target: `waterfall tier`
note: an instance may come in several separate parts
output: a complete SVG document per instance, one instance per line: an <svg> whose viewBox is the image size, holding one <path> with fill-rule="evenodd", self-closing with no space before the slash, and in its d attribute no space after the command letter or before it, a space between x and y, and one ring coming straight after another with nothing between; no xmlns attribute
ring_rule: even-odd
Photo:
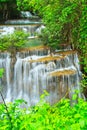
<svg viewBox="0 0 87 130"><path fill-rule="evenodd" d="M72 51L57 52L54 54L49 54L49 50L46 46L46 48L43 47L41 48L38 47L35 51L35 48L28 50L23 50L20 52L18 52L16 56L17 60L13 67L12 66L11 62L12 60L9 55L10 54L0 54L0 68L3 68L4 66L5 72L4 76L0 81L2 85L2 89L5 99L5 100L10 102L16 99L22 98L26 100L28 103L28 105L34 105L40 100L40 96L44 91L45 89L49 94L50 95L46 97L46 100L52 104L56 102L66 95L67 97L71 98L73 93L75 89L79 90L79 84L80 74L81 76L80 70L78 56L76 51Z"/></svg>
<svg viewBox="0 0 87 130"><path fill-rule="evenodd" d="M0 34L3 35L10 34L14 32L16 30L20 30L25 31L25 32L30 34L30 36L35 35L35 30L36 32L38 28L39 30L40 24L34 23L35 24L25 25L1 25L0 28Z"/></svg>
<svg viewBox="0 0 87 130"><path fill-rule="evenodd" d="M9 20L4 23L8 25L10 24L11 25L24 25L27 24L25 25L29 24L27 25L31 24L29 25L33 24L31 25L36 24L40 25L43 24L39 21L37 21L33 20L35 21L31 20L24 20L26 19L22 20L24 19L21 19L17 20Z"/></svg>

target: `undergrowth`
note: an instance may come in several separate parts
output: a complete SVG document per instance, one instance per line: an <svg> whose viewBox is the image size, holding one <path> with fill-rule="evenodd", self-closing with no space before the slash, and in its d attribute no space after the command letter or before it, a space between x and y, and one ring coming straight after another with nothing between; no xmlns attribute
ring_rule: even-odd
<svg viewBox="0 0 87 130"><path fill-rule="evenodd" d="M8 111L6 111L6 108L4 104L0 104L0 130L87 130L87 102L82 99L78 99L78 102L76 103L74 103L74 99L73 98L73 103L71 106L71 101L68 99L62 99L57 103L51 106L51 105L47 103L42 99L41 99L39 103L37 105L33 106L30 107L26 109L27 108L20 108L20 105L23 103L27 103L23 100L16 100L12 103L7 104L7 107ZM9 112L9 117L8 115Z"/></svg>

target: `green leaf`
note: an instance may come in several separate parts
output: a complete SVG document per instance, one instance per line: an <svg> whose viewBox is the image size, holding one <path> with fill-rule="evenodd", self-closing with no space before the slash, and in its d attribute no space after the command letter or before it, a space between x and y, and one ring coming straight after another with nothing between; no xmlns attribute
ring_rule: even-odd
<svg viewBox="0 0 87 130"><path fill-rule="evenodd" d="M72 99L72 100L76 100L78 96L77 94L73 94Z"/></svg>
<svg viewBox="0 0 87 130"><path fill-rule="evenodd" d="M82 129L85 125L85 121L81 119L80 118L79 122Z"/></svg>
<svg viewBox="0 0 87 130"><path fill-rule="evenodd" d="M0 77L1 79L4 73L4 69L2 69L4 68L0 69Z"/></svg>

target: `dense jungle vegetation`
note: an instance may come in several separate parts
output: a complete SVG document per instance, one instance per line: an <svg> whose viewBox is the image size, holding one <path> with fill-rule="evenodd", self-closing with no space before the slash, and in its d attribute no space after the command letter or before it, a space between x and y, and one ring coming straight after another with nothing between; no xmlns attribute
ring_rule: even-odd
<svg viewBox="0 0 87 130"><path fill-rule="evenodd" d="M42 19L42 21L46 27L43 31L40 37L43 41L45 45L49 45L53 50L56 48L61 48L62 46L66 46L71 45L72 49L74 49L78 50L79 57L81 66L81 69L84 75L81 83L82 89L83 90L86 97L87 97L87 1L85 0L43 0L45 1L39 0L0 0L0 17L1 23L6 20L11 19L19 18L21 9L23 11L31 11L31 13L36 14ZM72 98L73 103L71 104L69 99L62 99L56 104L52 106L46 103L43 99L44 95L42 95L41 100L37 105L27 109L20 109L20 104L25 101L20 100L13 102L15 103L4 104L0 104L0 130L86 130L87 128L87 102L82 99L78 99L77 98L77 92L78 94L77 90L75 95L73 95L73 100ZM17 43L18 50L22 44L19 45L19 47ZM0 48L2 48L2 46L0 43ZM7 48L8 44L7 42L6 47ZM74 101L77 99L77 103ZM9 44L11 44L10 40Z"/></svg>

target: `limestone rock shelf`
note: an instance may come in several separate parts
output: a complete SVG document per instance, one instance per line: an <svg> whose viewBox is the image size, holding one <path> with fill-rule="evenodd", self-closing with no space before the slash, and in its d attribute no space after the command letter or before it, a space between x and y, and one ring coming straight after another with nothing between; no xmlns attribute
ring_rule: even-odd
<svg viewBox="0 0 87 130"><path fill-rule="evenodd" d="M45 56L47 57L40 58L36 60L32 60L32 58L29 62L33 63L31 62L47 62L51 61L60 60L64 58L63 56Z"/></svg>
<svg viewBox="0 0 87 130"><path fill-rule="evenodd" d="M49 75L54 77L68 75L66 76L70 75L73 75L77 73L77 71L73 69L74 70L70 69L65 69L67 70L62 70L53 72L52 71Z"/></svg>

